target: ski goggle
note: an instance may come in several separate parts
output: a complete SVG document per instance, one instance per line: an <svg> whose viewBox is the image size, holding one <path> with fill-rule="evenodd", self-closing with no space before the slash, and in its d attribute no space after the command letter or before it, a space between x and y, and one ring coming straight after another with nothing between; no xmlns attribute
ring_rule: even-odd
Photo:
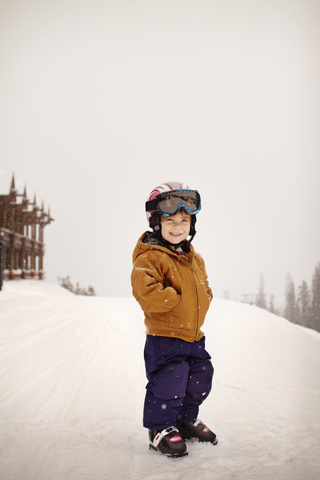
<svg viewBox="0 0 320 480"><path fill-rule="evenodd" d="M168 216L177 214L182 207L189 215L195 214L199 212L201 208L201 200L199 192L195 190L172 190L174 191L165 192L160 194L154 199L146 202L146 211L156 210L164 216Z"/></svg>

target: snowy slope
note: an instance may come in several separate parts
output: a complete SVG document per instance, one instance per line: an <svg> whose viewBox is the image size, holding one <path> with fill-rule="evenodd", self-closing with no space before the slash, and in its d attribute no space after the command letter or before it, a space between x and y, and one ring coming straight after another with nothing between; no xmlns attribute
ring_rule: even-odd
<svg viewBox="0 0 320 480"><path fill-rule="evenodd" d="M144 330L142 312L133 298L77 297L49 281L6 282L0 295L0 367L1 371L0 430L0 480L158 480L162 479L181 480L232 480L268 480L315 480L320 478L320 335L297 326L256 307L224 300L214 300L206 321L207 348L212 356L216 372L213 391L202 407L200 416L219 436L218 446L188 443L189 457L173 460L148 450L147 433L142 426L142 410L145 382L143 358Z"/></svg>

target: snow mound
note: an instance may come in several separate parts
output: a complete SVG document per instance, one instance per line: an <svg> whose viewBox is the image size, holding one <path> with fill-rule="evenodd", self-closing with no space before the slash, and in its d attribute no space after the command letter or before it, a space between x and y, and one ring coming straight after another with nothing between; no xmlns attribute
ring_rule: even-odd
<svg viewBox="0 0 320 480"><path fill-rule="evenodd" d="M220 443L216 446L188 443L189 456L179 460L172 460L148 450L147 433L142 426L142 409L146 382L143 363L144 329L142 312L133 298L76 297L58 285L45 281L4 282L0 297L1 418L0 441L1 454L0 479L7 480L91 480L109 479L156 480L166 478L189 480L241 479L314 480L319 479L320 461L318 452L320 440L320 335L302 328L256 307L224 300L214 300L205 323L207 347L212 356L215 372L213 391L201 408L200 416L217 434Z"/></svg>

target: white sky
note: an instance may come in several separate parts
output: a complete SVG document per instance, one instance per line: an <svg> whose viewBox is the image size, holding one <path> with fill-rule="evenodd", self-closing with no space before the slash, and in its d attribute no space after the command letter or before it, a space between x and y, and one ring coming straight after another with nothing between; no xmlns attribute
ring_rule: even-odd
<svg viewBox="0 0 320 480"><path fill-rule="evenodd" d="M283 301L286 273L290 272L297 287L305 279L309 285L316 264L320 259L320 141L320 2L313 0L236 0L232 1L198 0L138 1L108 0L19 1L1 0L0 8L0 168L15 172L16 179L26 183L27 191L35 191L39 205L43 198L56 221L45 229L47 279L68 276L82 286L93 285L100 296L130 296L131 253L139 236L147 227L144 210L145 199L154 186L169 180L186 182L201 192L204 207L198 216L195 247L205 258L210 281L216 297L228 289L232 298L241 300L241 294L257 292L261 273L265 277L266 292Z"/></svg>

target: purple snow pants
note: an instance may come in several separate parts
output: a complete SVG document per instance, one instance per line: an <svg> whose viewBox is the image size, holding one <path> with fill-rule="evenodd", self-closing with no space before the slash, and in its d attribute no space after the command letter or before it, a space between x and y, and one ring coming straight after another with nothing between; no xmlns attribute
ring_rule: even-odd
<svg viewBox="0 0 320 480"><path fill-rule="evenodd" d="M211 357L205 349L205 336L198 342L190 343L180 339L166 337L148 336L146 340L144 353L146 370L148 381L144 407L143 426L149 429L163 430L169 426L175 426L177 420L190 421L197 420L199 407L210 392L212 385L213 367L210 361Z"/></svg>

